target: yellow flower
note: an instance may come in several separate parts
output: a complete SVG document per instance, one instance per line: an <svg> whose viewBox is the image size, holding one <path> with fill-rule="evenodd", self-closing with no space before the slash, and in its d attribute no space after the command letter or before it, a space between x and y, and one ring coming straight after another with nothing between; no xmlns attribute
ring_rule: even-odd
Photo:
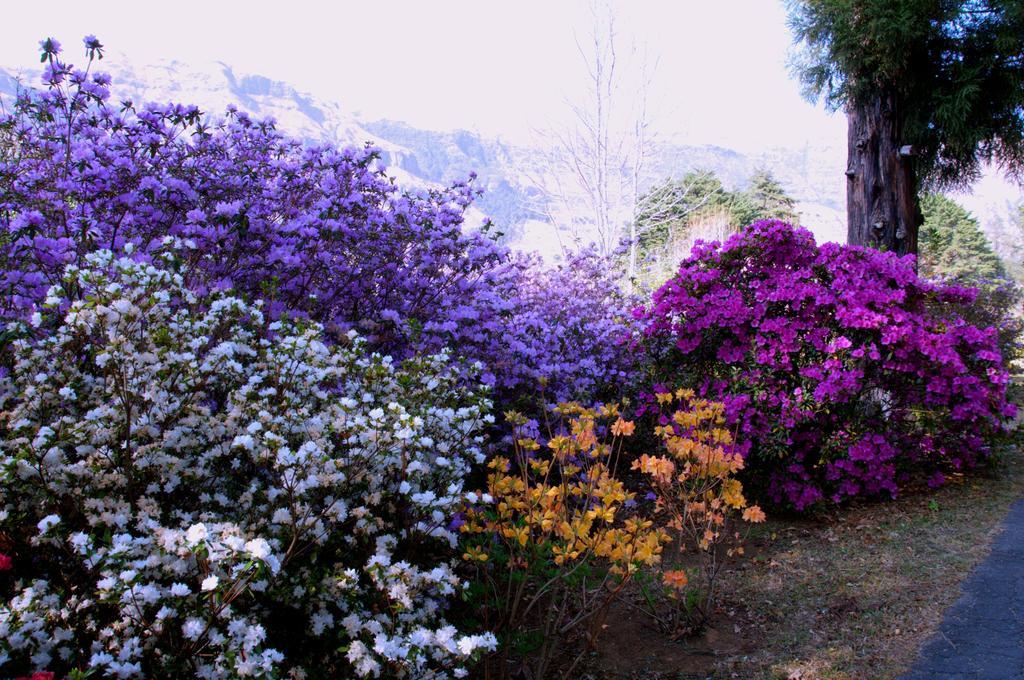
<svg viewBox="0 0 1024 680"><path fill-rule="evenodd" d="M518 446L525 450L530 451L537 451L540 447L539 443L535 440L531 438L521 438L517 440Z"/></svg>
<svg viewBox="0 0 1024 680"><path fill-rule="evenodd" d="M529 462L530 466L534 473L542 477L548 474L550 466L550 461L533 459Z"/></svg>
<svg viewBox="0 0 1024 680"><path fill-rule="evenodd" d="M742 493L742 484L737 479L729 478L724 481L722 487L722 500L731 507L738 509L746 506L746 501Z"/></svg>
<svg viewBox="0 0 1024 680"><path fill-rule="evenodd" d="M691 400L694 398L695 394L694 390L689 388L681 388L676 391L676 397L680 399Z"/></svg>
<svg viewBox="0 0 1024 680"><path fill-rule="evenodd" d="M518 542L520 546L525 546L529 538L529 528L525 526L521 527L506 527L502 532L506 538L513 538Z"/></svg>
<svg viewBox="0 0 1024 680"><path fill-rule="evenodd" d="M488 561L488 554L484 552L482 548L476 546L472 546L467 549L467 552L463 554L463 559L472 562L478 562L482 563Z"/></svg>
<svg viewBox="0 0 1024 680"><path fill-rule="evenodd" d="M518 411L510 410L504 413L505 420L511 425L515 426L518 425L524 425L527 421L526 417Z"/></svg>
<svg viewBox="0 0 1024 680"><path fill-rule="evenodd" d="M633 462L632 469L637 470L650 475L658 481L667 482L674 472L675 466L673 462L666 458L642 454L640 458Z"/></svg>
<svg viewBox="0 0 1024 680"><path fill-rule="evenodd" d="M591 449L597 445L597 439L594 433L592 422L590 427L584 429L575 435L576 444L580 450L587 451Z"/></svg>
<svg viewBox="0 0 1024 680"><path fill-rule="evenodd" d="M572 448L572 440L567 437L562 435L558 435L549 439L548 446L557 456L562 457Z"/></svg>
<svg viewBox="0 0 1024 680"><path fill-rule="evenodd" d="M684 427L695 427L700 421L698 415L692 411L678 411L673 414L673 421Z"/></svg>
<svg viewBox="0 0 1024 680"><path fill-rule="evenodd" d="M609 523L614 522L615 513L615 509L610 507L601 507L588 511L587 516L591 519L599 519Z"/></svg>
<svg viewBox="0 0 1024 680"><path fill-rule="evenodd" d="M715 443L728 445L732 443L733 439L731 432L725 429L719 428L712 429L712 438Z"/></svg>
<svg viewBox="0 0 1024 680"><path fill-rule="evenodd" d="M561 565L568 560L574 560L579 556L579 552L556 545L552 549L555 563Z"/></svg>

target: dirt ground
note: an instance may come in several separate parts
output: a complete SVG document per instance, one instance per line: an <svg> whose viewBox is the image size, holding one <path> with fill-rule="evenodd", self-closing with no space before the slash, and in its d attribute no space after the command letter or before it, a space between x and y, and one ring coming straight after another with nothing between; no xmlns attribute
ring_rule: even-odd
<svg viewBox="0 0 1024 680"><path fill-rule="evenodd" d="M720 603L711 624L701 635L675 641L659 631L645 616L628 607L618 606L607 619L608 627L577 677L595 680L694 678L787 678L798 680L817 678L894 678L907 669L960 591L960 583L985 556L1011 503L1024 495L1024 458L1019 453L1008 456L993 473L953 479L944 489L913 491L890 503L865 503L809 518L771 518L747 539L747 555L732 559L719 578Z"/></svg>

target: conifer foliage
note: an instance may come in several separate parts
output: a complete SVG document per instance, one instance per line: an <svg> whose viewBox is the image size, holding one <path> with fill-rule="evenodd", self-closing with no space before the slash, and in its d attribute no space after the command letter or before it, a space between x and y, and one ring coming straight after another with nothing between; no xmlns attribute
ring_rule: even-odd
<svg viewBox="0 0 1024 680"><path fill-rule="evenodd" d="M878 246L901 254L917 252L917 230L922 220L917 200L919 187L939 188L962 185L976 179L984 162L993 161L1020 179L1024 171L1024 5L1018 0L791 0L790 23L804 49L794 64L809 97L823 97L831 107L846 109L849 122L848 208L850 244Z"/></svg>
<svg viewBox="0 0 1024 680"><path fill-rule="evenodd" d="M922 205L925 220L921 230L920 241L919 274L928 278L946 278L977 283L1006 278L1006 269L974 217L953 200L941 195L933 194L924 198Z"/></svg>

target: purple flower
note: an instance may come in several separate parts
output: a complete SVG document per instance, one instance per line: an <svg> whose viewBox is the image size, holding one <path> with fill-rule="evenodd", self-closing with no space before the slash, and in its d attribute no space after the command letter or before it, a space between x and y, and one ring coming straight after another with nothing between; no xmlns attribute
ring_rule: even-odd
<svg viewBox="0 0 1024 680"><path fill-rule="evenodd" d="M43 51L44 57L50 55L57 56L61 51L61 46L60 42L53 38L47 38L39 42L40 49Z"/></svg>
<svg viewBox="0 0 1024 680"><path fill-rule="evenodd" d="M218 124L207 124L196 107L177 104L139 104L123 107L110 101L107 77L89 78L54 58L46 65L45 92L17 103L0 120L18 130L22 154L0 167L0 227L6 234L0 321L31 318L62 271L95 248L132 249L136 257L153 257L169 235L189 243L182 265L189 286L198 291L232 288L243 297L264 299L267 314L311 319L324 325L333 339L354 328L376 349L399 360L449 349L468 383L492 385L498 409L537 391L541 379L546 379L545 397L551 401L614 394L637 379L638 354L629 344L638 325L629 313L639 302L621 291L610 264L590 251L573 254L564 265L551 267L532 257L515 256L487 234L465 229L465 212L479 193L471 178L437 191L404 191L386 174L377 149L309 146L232 107ZM41 44L47 55L58 55L60 45L50 38ZM103 44L86 35L85 48L99 52ZM87 111L69 113L71 100Z"/></svg>

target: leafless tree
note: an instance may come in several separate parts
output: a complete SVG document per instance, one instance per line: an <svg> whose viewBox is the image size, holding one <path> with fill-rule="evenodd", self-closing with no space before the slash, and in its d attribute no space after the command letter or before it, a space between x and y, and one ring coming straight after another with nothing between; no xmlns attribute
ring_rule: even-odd
<svg viewBox="0 0 1024 680"><path fill-rule="evenodd" d="M685 224L685 212L698 210L711 196L696 199L686 193L684 181L676 185L685 191L645 196L652 183L650 164L658 149L649 106L658 59L650 56L645 46L620 35L612 8L602 0L591 3L591 27L586 37L573 36L584 71L586 85L582 97L567 100L570 121L567 125L534 131L543 149L539 165L526 175L537 191L531 209L540 219L554 225L561 249L593 242L602 254L611 255L627 244L627 277L632 283L638 275L640 242L646 231L658 228L660 218Z"/></svg>
<svg viewBox="0 0 1024 680"><path fill-rule="evenodd" d="M652 138L648 113L648 92L654 71L645 51L633 44L623 53L614 13L607 3L596 1L591 6L592 29L586 37L573 36L587 77L585 96L577 100L566 100L572 119L568 126L536 131L548 152L541 167L530 178L538 190L535 210L539 216L557 225L567 225L573 240L579 243L593 241L604 255L616 251L624 239L635 240L634 213L645 179L646 164L652 151ZM635 267L636 251L630 254L631 269ZM636 69L631 73L624 73L623 68ZM632 86L637 87L634 93L627 90Z"/></svg>

